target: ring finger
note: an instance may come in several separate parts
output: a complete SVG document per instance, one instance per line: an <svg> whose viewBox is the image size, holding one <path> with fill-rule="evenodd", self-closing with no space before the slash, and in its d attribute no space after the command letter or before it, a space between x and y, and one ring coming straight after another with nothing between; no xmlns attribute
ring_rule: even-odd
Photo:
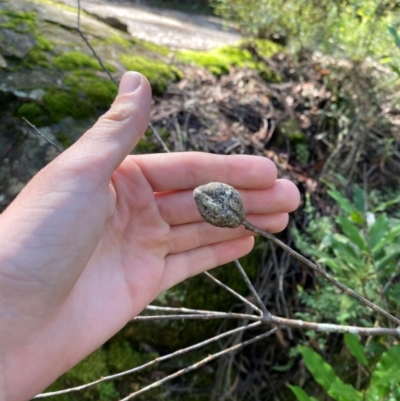
<svg viewBox="0 0 400 401"><path fill-rule="evenodd" d="M183 252L215 243L256 235L242 226L235 229L223 228L215 227L206 222L201 222L185 224L171 227L170 239L168 249L170 254ZM286 227L288 220L288 213L280 213L269 215L250 215L246 218L251 222L260 228L272 232L277 232L281 231Z"/></svg>

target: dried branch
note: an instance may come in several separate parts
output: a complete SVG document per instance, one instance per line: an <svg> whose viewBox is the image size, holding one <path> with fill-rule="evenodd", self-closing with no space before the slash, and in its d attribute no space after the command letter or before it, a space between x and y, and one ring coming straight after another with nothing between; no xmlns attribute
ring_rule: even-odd
<svg viewBox="0 0 400 401"><path fill-rule="evenodd" d="M215 359L221 356L231 352L239 349L245 346L268 337L277 331L279 329L275 328L263 334L257 336L251 339L235 345L231 347L219 352L209 356L198 362L186 368L176 372L160 380L155 382L150 385L143 388L135 392L120 400L121 401L127 401L147 391L157 387L166 382L196 369L197 369Z"/></svg>
<svg viewBox="0 0 400 401"><path fill-rule="evenodd" d="M210 312L206 314L158 315L154 316L138 316L132 320L134 321L141 320L170 320L191 319L198 320L223 319L246 319L263 323L263 324L276 325L280 328L295 328L303 330L311 330L321 332L350 333L354 334L370 336L387 335L396 337L400 337L400 328L373 328L354 326L341 325L322 323L317 323L300 320L284 318L269 314L262 316L224 312Z"/></svg>
<svg viewBox="0 0 400 401"><path fill-rule="evenodd" d="M144 315L137 316L133 319L131 321L167 320L178 320L185 319L200 320L223 319L246 319L256 321L254 320L262 321L263 318L260 316L245 314L225 312L208 312L210 313L192 314L166 315Z"/></svg>
<svg viewBox="0 0 400 401"><path fill-rule="evenodd" d="M112 375L103 377L100 379L90 383L75 387L64 390L39 394L33 398L35 399L44 398L83 390L103 382L113 380L123 376L137 372L155 364L166 360L200 348L213 342L218 341L223 338L258 326L262 323L260 322L256 322L251 324L234 329L228 331L186 348L181 349L177 351L154 359L153 360L142 365L129 370Z"/></svg>
<svg viewBox="0 0 400 401"><path fill-rule="evenodd" d="M249 289L255 298L258 304L262 310L265 316L270 314L264 303L262 301L259 295L252 284L245 271L238 260L235 260L234 262L239 271L242 276L243 279L247 285Z"/></svg>
<svg viewBox="0 0 400 401"><path fill-rule="evenodd" d="M223 283L206 271L203 273L217 284L232 294L243 302L245 303L251 308L257 312L261 315L263 315L263 311L255 305L239 294L228 286Z"/></svg>

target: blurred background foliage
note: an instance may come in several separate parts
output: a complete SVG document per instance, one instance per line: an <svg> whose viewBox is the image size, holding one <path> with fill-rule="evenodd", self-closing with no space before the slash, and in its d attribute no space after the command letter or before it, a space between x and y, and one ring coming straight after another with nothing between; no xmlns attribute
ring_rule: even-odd
<svg viewBox="0 0 400 401"><path fill-rule="evenodd" d="M285 1L276 0L210 0L216 14L231 22L235 23L244 34L261 38L273 39L287 44L294 51L298 51L304 47L322 51L326 54L348 56L359 59L369 56L381 58L391 57L394 46L393 40L387 35L388 26L392 24L396 30L400 22L397 14L400 9L400 5L397 1L371 0L292 0Z"/></svg>

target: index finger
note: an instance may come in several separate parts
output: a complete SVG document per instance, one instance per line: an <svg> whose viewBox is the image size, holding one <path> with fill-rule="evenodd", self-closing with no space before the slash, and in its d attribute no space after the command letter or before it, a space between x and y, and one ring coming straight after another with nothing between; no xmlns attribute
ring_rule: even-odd
<svg viewBox="0 0 400 401"><path fill-rule="evenodd" d="M251 189L265 189L271 187L277 179L277 170L275 164L267 158L259 156L241 155L220 155L197 152L182 152L175 153L140 155L131 156L137 164L155 192L185 189L189 189L212 182L221 182L226 183L236 188Z"/></svg>

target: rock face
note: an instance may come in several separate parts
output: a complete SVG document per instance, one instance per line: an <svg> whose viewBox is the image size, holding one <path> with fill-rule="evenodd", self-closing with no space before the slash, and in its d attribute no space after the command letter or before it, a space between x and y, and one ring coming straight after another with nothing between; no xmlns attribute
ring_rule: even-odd
<svg viewBox="0 0 400 401"><path fill-rule="evenodd" d="M111 81L77 31L77 9L52 0L1 0L0 5L0 133L0 211L5 208L32 176L57 155L57 151L42 139L23 122L22 117L26 118L62 148L68 147L110 106L117 92L116 84ZM83 12L79 23L81 31L100 57L116 82L127 69L134 69L143 73L148 77L156 93L162 92L170 82L179 79L181 71L167 63L170 50L134 40L131 36L112 27Z"/></svg>

